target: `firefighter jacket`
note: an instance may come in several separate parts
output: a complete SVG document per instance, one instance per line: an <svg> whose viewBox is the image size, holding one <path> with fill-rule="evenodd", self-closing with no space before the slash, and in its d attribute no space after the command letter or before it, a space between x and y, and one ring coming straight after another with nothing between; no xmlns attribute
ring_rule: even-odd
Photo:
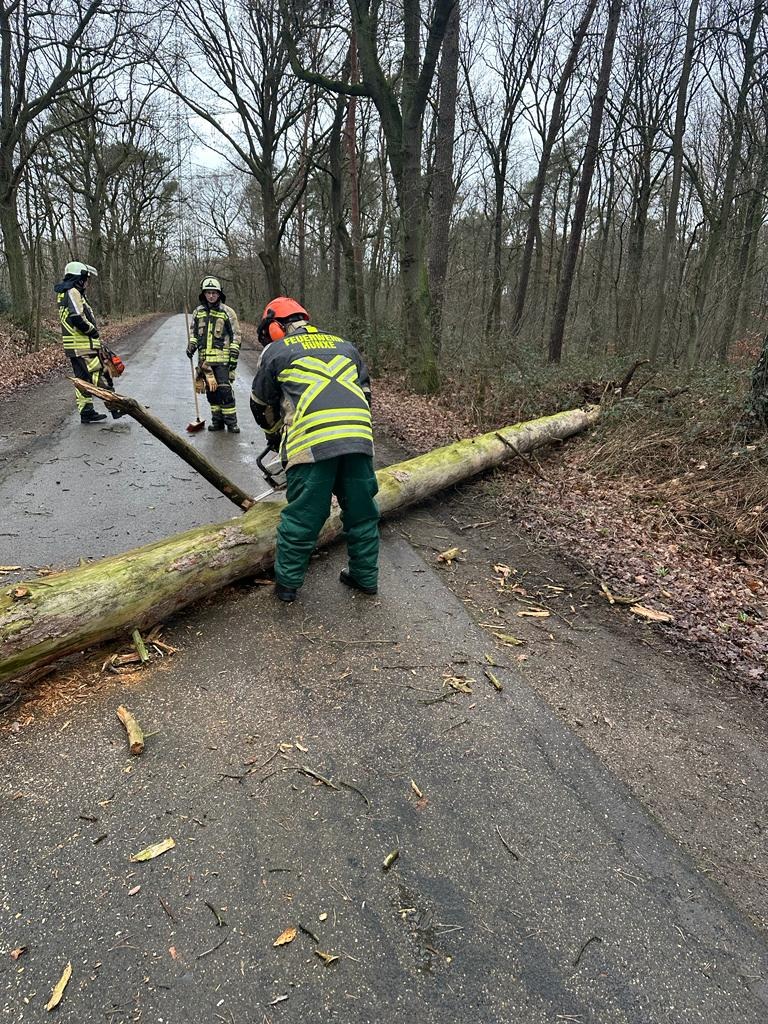
<svg viewBox="0 0 768 1024"><path fill-rule="evenodd" d="M224 304L223 299L214 305L207 305L202 294L200 304L193 310L188 352L197 349L199 362L206 362L210 364L228 364L233 370L238 363L241 341L240 327L236 312L229 306Z"/></svg>
<svg viewBox="0 0 768 1024"><path fill-rule="evenodd" d="M99 332L94 313L77 284L79 279L70 275L54 286L57 299L59 317L61 324L63 345L65 350L73 355L95 353L100 348Z"/></svg>
<svg viewBox="0 0 768 1024"><path fill-rule="evenodd" d="M251 408L257 422L269 436L282 429L280 456L287 469L296 464L316 462L346 454L359 453L373 456L373 439L370 406L370 385L369 374L360 354L352 344L336 336L319 332L314 326L306 325L291 331L285 338L269 343L264 349L252 387Z"/></svg>

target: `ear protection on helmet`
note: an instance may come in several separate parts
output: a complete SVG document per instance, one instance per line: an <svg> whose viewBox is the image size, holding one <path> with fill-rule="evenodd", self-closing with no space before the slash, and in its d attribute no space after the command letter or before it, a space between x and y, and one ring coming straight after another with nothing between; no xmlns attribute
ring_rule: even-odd
<svg viewBox="0 0 768 1024"><path fill-rule="evenodd" d="M283 326L275 317L273 308L268 308L265 316L260 323L257 329L257 336L259 341L263 346L273 341L277 341L282 340L285 336L286 332Z"/></svg>

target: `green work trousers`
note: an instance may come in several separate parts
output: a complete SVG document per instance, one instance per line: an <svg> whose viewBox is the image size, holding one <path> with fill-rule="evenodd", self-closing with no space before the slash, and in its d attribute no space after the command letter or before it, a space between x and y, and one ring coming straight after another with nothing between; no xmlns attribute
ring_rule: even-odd
<svg viewBox="0 0 768 1024"><path fill-rule="evenodd" d="M332 495L338 498L348 551L349 573L364 587L377 587L379 538L378 529L379 512L375 497L378 487L371 456L355 453L291 467L287 472L287 506L283 509L277 532L275 574L277 582L288 588L297 589L302 585L319 533L329 515Z"/></svg>

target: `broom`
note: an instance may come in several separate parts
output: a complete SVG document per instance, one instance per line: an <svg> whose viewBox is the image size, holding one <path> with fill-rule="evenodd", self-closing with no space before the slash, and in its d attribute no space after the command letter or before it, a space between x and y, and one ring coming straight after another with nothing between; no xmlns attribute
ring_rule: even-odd
<svg viewBox="0 0 768 1024"><path fill-rule="evenodd" d="M192 358L190 360L190 366L192 374L193 390L196 417L195 421L188 423L185 430L189 433L195 433L204 429L205 425L205 420L201 419L199 415L199 411L198 394L196 384L196 376ZM189 336L188 312L185 302L184 314L185 312L185 323L187 331L187 340Z"/></svg>

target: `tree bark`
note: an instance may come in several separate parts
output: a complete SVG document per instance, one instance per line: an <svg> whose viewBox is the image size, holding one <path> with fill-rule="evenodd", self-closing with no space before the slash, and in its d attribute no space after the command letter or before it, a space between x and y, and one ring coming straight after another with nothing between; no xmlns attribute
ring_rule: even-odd
<svg viewBox="0 0 768 1024"><path fill-rule="evenodd" d="M13 315L20 326L28 327L31 322L31 304L26 265L22 242L22 235L17 206L17 187L6 186L0 176L0 230L2 234L9 280Z"/></svg>
<svg viewBox="0 0 768 1024"><path fill-rule="evenodd" d="M455 121L458 79L460 21L460 0L456 0L449 17L443 44L439 74L439 97L437 119L438 124L435 146L435 158L432 176L432 211L428 261L429 275L431 327L435 351L439 354L442 342L443 311L448 263L449 233L455 195L453 176L453 160L455 140Z"/></svg>
<svg viewBox="0 0 768 1024"><path fill-rule="evenodd" d="M258 254L264 268L267 284L267 288L272 298L282 294L279 216L278 206L272 181L265 179L261 184L264 235L263 242L263 248Z"/></svg>
<svg viewBox="0 0 768 1024"><path fill-rule="evenodd" d="M349 293L355 297L352 312L354 320L352 327L353 336L358 335L365 327L366 320L363 269L363 249L358 168L357 163L357 128L356 123L357 97L353 94L347 98L347 108L344 133L349 181L352 260L352 271L354 279L354 286ZM350 80L353 85L359 84L356 37L353 30L350 42L349 60L350 66Z"/></svg>
<svg viewBox="0 0 768 1024"><path fill-rule="evenodd" d="M691 0L688 17L684 58L677 95L675 121L672 142L673 170L668 210L663 239L649 354L649 361L653 365L657 360L665 309L667 280L671 251L677 231L677 223L683 164L683 139L685 131L689 81L695 48L695 37L699 0Z"/></svg>
<svg viewBox="0 0 768 1024"><path fill-rule="evenodd" d="M549 342L549 362L559 363L561 358L563 338L572 285L597 155L615 43L622 6L622 0L611 0L608 20L596 90L591 112L589 129L582 170L562 277L556 302Z"/></svg>
<svg viewBox="0 0 768 1024"><path fill-rule="evenodd" d="M745 415L743 421L748 436L755 436L768 431L768 333L764 339L761 353L752 375L751 390Z"/></svg>
<svg viewBox="0 0 768 1024"><path fill-rule="evenodd" d="M276 531L283 502L259 503L238 519L200 527L130 551L51 576L0 589L0 682L111 638L149 626L240 578L252 576L273 564ZM512 455L509 445L523 454L556 440L562 440L596 423L601 410L594 406L586 410L575 409L508 427L502 430L466 439L378 472L380 512L386 516L501 463ZM325 545L342 533L339 510L330 515L318 542Z"/></svg>

